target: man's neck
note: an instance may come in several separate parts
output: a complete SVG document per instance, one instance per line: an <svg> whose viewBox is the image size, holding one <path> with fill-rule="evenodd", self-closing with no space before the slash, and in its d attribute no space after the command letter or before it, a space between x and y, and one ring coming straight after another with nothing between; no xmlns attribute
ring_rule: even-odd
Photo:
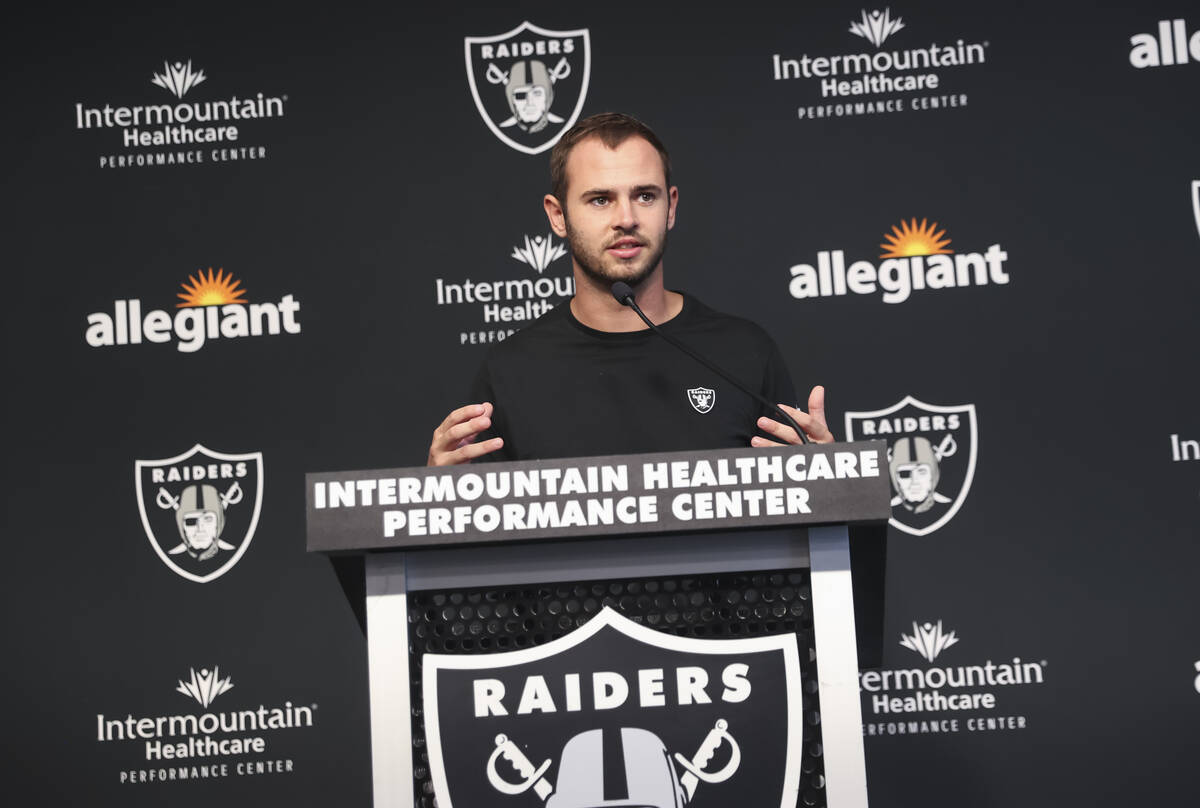
<svg viewBox="0 0 1200 808"><path fill-rule="evenodd" d="M634 310L617 302L611 292L611 286L594 280L577 269L575 273L576 293L569 304L573 315L581 324L599 331L617 333L643 330L647 328ZM664 323L678 315L684 306L682 294L664 289L661 263L634 291L635 298L639 306L650 320L657 325Z"/></svg>

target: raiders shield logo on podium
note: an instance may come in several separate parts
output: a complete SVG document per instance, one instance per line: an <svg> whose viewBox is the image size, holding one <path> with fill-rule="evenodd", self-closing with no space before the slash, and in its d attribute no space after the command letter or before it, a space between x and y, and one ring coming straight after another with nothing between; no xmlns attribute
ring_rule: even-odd
<svg viewBox="0 0 1200 808"><path fill-rule="evenodd" d="M431 775L440 808L595 808L599 806L643 806L647 808L725 808L733 804L769 808L795 805L801 772L802 714L800 667L795 633L723 641L685 638L648 629L606 607L587 624L562 638L531 648L493 655L425 655L422 660L425 728Z"/></svg>

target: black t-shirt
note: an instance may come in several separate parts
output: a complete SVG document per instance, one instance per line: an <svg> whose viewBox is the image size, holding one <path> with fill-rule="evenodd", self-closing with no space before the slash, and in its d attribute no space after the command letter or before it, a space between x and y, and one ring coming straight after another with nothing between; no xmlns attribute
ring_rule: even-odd
<svg viewBox="0 0 1200 808"><path fill-rule="evenodd" d="M577 321L565 301L490 351L473 385L471 401L494 403L493 428L479 439L504 437L505 448L484 457L488 460L522 460L560 457L748 447L760 415L771 415L763 406L649 330L622 333L600 332ZM715 311L685 293L682 311L659 328L772 402L794 403L794 389L777 345L763 329L752 322Z"/></svg>

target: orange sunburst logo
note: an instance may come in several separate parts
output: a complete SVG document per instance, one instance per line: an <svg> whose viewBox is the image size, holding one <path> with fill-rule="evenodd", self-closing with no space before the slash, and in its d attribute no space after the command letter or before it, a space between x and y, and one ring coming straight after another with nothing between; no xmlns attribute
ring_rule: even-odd
<svg viewBox="0 0 1200 808"><path fill-rule="evenodd" d="M886 251L879 257L884 258L898 258L939 254L951 254L952 250L946 248L951 243L951 239L945 239L945 230L939 230L937 222L929 223L923 218L918 226L917 221L914 217L910 222L903 222L898 226L893 226L892 233L885 235L885 242L878 245Z"/></svg>
<svg viewBox="0 0 1200 808"><path fill-rule="evenodd" d="M176 304L176 308L246 303L245 290L239 288L241 282L234 279L231 274L225 274L222 267L214 274L211 266L206 274L202 269L195 275L189 275L188 281L181 284L184 291L176 294L183 301Z"/></svg>

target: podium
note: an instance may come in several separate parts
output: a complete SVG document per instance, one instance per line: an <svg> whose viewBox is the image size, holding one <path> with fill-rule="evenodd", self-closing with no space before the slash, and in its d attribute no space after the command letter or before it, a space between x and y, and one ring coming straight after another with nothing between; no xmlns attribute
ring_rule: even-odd
<svg viewBox="0 0 1200 808"><path fill-rule="evenodd" d="M891 495L884 441L649 454L306 474L308 551L365 556L374 806L382 808L462 808L592 808L597 805L721 806L868 805L858 682L859 661L877 665L881 653L885 542Z"/></svg>

